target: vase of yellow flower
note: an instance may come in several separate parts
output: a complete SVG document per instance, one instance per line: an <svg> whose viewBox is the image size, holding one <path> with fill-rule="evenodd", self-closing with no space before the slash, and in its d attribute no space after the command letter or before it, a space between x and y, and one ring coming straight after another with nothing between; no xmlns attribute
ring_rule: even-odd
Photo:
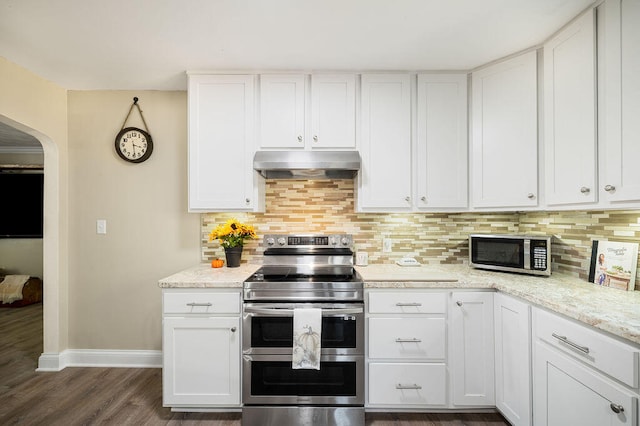
<svg viewBox="0 0 640 426"><path fill-rule="evenodd" d="M248 239L253 239L257 238L254 227L240 222L236 219L232 218L221 224L211 231L209 235L209 241L218 240L220 244L225 250L226 262L227 267L239 267L244 243Z"/></svg>

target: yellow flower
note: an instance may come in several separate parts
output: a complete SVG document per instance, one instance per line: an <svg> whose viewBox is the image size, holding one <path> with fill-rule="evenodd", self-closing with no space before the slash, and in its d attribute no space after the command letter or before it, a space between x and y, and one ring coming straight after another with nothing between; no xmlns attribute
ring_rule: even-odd
<svg viewBox="0 0 640 426"><path fill-rule="evenodd" d="M237 219L233 218L228 220L223 224L221 224L211 231L209 235L209 242L217 239L223 247L227 248L243 246L244 240L257 238L254 226L240 223Z"/></svg>

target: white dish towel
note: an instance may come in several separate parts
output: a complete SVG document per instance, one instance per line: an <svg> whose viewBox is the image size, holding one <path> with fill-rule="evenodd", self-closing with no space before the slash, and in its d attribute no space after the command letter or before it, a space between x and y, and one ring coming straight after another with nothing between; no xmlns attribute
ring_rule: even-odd
<svg viewBox="0 0 640 426"><path fill-rule="evenodd" d="M292 369L311 369L320 370L321 344L322 309L314 308L295 308L293 314L293 341L292 364Z"/></svg>

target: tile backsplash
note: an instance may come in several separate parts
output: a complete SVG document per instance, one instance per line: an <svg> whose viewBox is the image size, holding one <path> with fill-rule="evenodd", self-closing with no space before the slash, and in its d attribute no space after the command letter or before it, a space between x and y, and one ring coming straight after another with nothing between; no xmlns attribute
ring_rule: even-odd
<svg viewBox="0 0 640 426"><path fill-rule="evenodd" d="M389 263L403 256L412 256L424 263L468 263L468 234L478 232L505 233L544 233L552 236L552 271L561 271L587 280L592 240L597 239L630 242L640 242L640 211L579 211L545 212L469 213L356 213L354 205L354 180L340 180L266 180L265 213L214 213L202 214L202 260L207 261L216 257L224 258L224 252L217 242L208 242L208 234L215 226L231 217L254 225L259 236L269 233L353 233L356 250L368 252L369 263ZM242 262L260 263L262 254L261 239L246 242ZM382 253L383 237L392 239L392 253ZM640 276L636 281L636 289L640 291Z"/></svg>

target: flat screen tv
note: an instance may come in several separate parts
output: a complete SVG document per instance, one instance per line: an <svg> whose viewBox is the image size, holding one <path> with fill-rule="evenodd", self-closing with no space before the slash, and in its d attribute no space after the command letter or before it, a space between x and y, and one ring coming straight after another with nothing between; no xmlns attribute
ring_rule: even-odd
<svg viewBox="0 0 640 426"><path fill-rule="evenodd" d="M43 188L44 176L42 172L17 173L13 172L0 172L0 238L43 238Z"/></svg>

